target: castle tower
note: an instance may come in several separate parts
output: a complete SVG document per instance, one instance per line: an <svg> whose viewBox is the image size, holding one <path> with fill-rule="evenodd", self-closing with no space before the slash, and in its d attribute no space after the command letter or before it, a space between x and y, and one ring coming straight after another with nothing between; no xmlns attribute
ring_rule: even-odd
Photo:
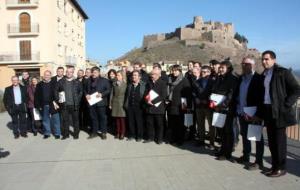
<svg viewBox="0 0 300 190"><path fill-rule="evenodd" d="M235 33L234 26L232 23L226 23L225 26L226 31L227 29L227 33L230 37L234 38Z"/></svg>
<svg viewBox="0 0 300 190"><path fill-rule="evenodd" d="M194 23L194 28L200 30L202 28L204 21L203 23L203 18L200 16L195 16L194 18L194 22L193 25Z"/></svg>

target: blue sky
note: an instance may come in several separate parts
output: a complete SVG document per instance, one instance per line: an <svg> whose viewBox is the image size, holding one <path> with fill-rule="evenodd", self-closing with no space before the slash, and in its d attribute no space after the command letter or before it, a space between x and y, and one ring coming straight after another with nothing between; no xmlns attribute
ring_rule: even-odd
<svg viewBox="0 0 300 190"><path fill-rule="evenodd" d="M96 59L105 65L107 60L117 58L135 47L140 47L142 43L143 35L148 34L170 32L179 26L183 26L192 22L194 15L203 16L204 20L211 20L234 23L236 31L246 36L249 41L248 47L252 48L256 48L261 51L269 49L274 50L278 56L278 63L287 67L291 67L295 69L300 69L299 59L300 51L300 0L207 0L108 0L79 0L81 5L88 15L89 19L86 24L87 56L92 59Z"/></svg>

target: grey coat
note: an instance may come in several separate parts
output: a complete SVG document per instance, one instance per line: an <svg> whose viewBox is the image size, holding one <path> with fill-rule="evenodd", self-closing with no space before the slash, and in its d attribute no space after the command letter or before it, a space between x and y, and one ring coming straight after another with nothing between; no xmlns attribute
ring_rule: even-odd
<svg viewBox="0 0 300 190"><path fill-rule="evenodd" d="M124 104L125 98L125 94L127 86L126 82L123 82L118 85L117 82L113 82L112 86L112 90L110 96L110 106L112 110L112 117L126 117L126 113L123 106Z"/></svg>

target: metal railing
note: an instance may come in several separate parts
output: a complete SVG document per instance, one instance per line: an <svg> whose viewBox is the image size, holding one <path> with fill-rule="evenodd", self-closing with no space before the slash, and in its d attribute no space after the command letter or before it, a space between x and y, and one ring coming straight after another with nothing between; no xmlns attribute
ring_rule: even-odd
<svg viewBox="0 0 300 190"><path fill-rule="evenodd" d="M28 1L22 0L6 0L6 5L10 5L8 6L15 5L38 5L39 1L40 0L26 0Z"/></svg>
<svg viewBox="0 0 300 190"><path fill-rule="evenodd" d="M10 53L0 53L0 62L21 62L25 61L23 62L30 61L39 61L40 59L40 52L33 52L30 54L26 54Z"/></svg>
<svg viewBox="0 0 300 190"><path fill-rule="evenodd" d="M28 26L24 26L17 24L8 24L8 34L12 34L19 33L17 34L28 33L39 33L39 24L35 23L32 24Z"/></svg>
<svg viewBox="0 0 300 190"><path fill-rule="evenodd" d="M286 133L287 131L287 136L291 139L295 140L300 141L300 99L298 99L298 100L295 107L296 111L296 116L297 124L295 126L291 126L287 128Z"/></svg>

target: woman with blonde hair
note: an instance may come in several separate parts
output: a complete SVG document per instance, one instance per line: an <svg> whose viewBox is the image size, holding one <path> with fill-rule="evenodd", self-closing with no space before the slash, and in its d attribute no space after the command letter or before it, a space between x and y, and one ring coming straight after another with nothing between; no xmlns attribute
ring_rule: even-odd
<svg viewBox="0 0 300 190"><path fill-rule="evenodd" d="M125 135L125 124L126 114L124 108L125 93L126 91L127 86L126 82L122 73L122 71L118 71L116 77L117 80L113 82L112 86L112 90L110 96L110 104L111 114L115 121L116 127L116 133L115 138L120 138L118 139L123 140Z"/></svg>

